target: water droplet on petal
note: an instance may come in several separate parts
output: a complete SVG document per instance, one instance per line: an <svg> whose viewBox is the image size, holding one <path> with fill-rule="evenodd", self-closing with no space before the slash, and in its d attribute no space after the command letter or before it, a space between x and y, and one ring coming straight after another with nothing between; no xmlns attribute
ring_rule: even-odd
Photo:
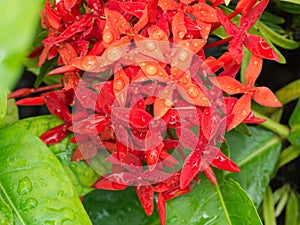
<svg viewBox="0 0 300 225"><path fill-rule="evenodd" d="M191 86L187 88L187 93L190 97L195 98L199 95L199 91L197 87L194 85Z"/></svg>
<svg viewBox="0 0 300 225"><path fill-rule="evenodd" d="M182 62L187 60L188 58L188 52L186 51L180 51L180 53L178 55L179 60L182 61Z"/></svg>
<svg viewBox="0 0 300 225"><path fill-rule="evenodd" d="M178 32L178 36L180 39L184 38L185 34L183 31L179 31L181 32Z"/></svg>
<svg viewBox="0 0 300 225"><path fill-rule="evenodd" d="M119 60L122 56L123 55L121 50L117 48L115 48L113 49L109 51L108 50L107 57L110 61L115 61Z"/></svg>
<svg viewBox="0 0 300 225"><path fill-rule="evenodd" d="M168 99L165 99L164 101L164 105L168 107L172 106L172 101Z"/></svg>
<svg viewBox="0 0 300 225"><path fill-rule="evenodd" d="M112 42L114 38L112 32L108 31L107 31L103 33L103 39L104 43L109 44Z"/></svg>
<svg viewBox="0 0 300 225"><path fill-rule="evenodd" d="M152 64L147 64L145 69L148 75L153 75L157 74L158 70L157 66L156 66Z"/></svg>
<svg viewBox="0 0 300 225"><path fill-rule="evenodd" d="M248 115L248 111L245 109L243 109L241 113L242 113L242 116L247 116Z"/></svg>
<svg viewBox="0 0 300 225"><path fill-rule="evenodd" d="M114 82L114 88L119 91L120 90L124 88L125 84L124 80L120 78L118 80L117 78Z"/></svg>
<svg viewBox="0 0 300 225"><path fill-rule="evenodd" d="M152 51L156 49L156 44L153 42L151 41L146 43L146 48L151 51Z"/></svg>
<svg viewBox="0 0 300 225"><path fill-rule="evenodd" d="M158 30L158 29L154 32L153 33L153 38L156 40L162 40L165 36L164 32L162 30Z"/></svg>

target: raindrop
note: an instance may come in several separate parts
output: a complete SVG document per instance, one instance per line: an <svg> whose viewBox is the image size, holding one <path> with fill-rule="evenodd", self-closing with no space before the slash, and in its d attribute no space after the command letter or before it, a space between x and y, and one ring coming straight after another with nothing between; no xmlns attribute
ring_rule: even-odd
<svg viewBox="0 0 300 225"><path fill-rule="evenodd" d="M21 195L27 194L31 192L32 190L32 184L28 177L26 175L24 178L19 181L17 189L17 192Z"/></svg>
<svg viewBox="0 0 300 225"><path fill-rule="evenodd" d="M116 79L114 82L114 88L119 91L120 90L124 88L125 84L123 79L119 78L120 79Z"/></svg>
<svg viewBox="0 0 300 225"><path fill-rule="evenodd" d="M123 54L121 50L117 48L115 48L111 50L107 53L107 58L111 61L115 61L119 60L122 56Z"/></svg>
<svg viewBox="0 0 300 225"><path fill-rule="evenodd" d="M151 51L152 51L156 49L156 44L153 42L151 41L146 43L146 48Z"/></svg>
<svg viewBox="0 0 300 225"><path fill-rule="evenodd" d="M158 29L154 32L153 33L153 38L156 40L162 40L165 36L164 32L162 30L158 30Z"/></svg>
<svg viewBox="0 0 300 225"><path fill-rule="evenodd" d="M148 75L153 75L157 74L158 70L157 66L150 64L148 64L145 69Z"/></svg>
<svg viewBox="0 0 300 225"><path fill-rule="evenodd" d="M187 90L188 95L193 98L196 98L199 94L198 88L193 85L194 86L190 86Z"/></svg>
<svg viewBox="0 0 300 225"><path fill-rule="evenodd" d="M31 210L37 207L38 203L37 199L33 198L28 198L25 202L25 203L21 205L21 209L24 210Z"/></svg>
<svg viewBox="0 0 300 225"><path fill-rule="evenodd" d="M248 111L245 109L243 109L241 113L242 113L242 116L247 116L248 115Z"/></svg>
<svg viewBox="0 0 300 225"><path fill-rule="evenodd" d="M187 60L188 58L188 52L186 51L180 51L180 53L178 55L179 60L182 61L182 62Z"/></svg>
<svg viewBox="0 0 300 225"><path fill-rule="evenodd" d="M181 32L178 32L178 36L181 40L185 35L186 34L182 31L179 31Z"/></svg>
<svg viewBox="0 0 300 225"><path fill-rule="evenodd" d="M112 32L108 31L107 31L103 33L103 39L104 43L109 44L113 41L114 37L113 39L113 35Z"/></svg>

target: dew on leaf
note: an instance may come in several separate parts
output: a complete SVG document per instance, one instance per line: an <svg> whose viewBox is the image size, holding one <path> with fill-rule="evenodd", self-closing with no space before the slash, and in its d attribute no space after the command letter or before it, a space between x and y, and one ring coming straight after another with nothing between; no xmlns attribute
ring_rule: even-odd
<svg viewBox="0 0 300 225"><path fill-rule="evenodd" d="M20 180L18 184L17 190L18 194L23 195L30 193L32 190L32 184L28 177L26 176Z"/></svg>

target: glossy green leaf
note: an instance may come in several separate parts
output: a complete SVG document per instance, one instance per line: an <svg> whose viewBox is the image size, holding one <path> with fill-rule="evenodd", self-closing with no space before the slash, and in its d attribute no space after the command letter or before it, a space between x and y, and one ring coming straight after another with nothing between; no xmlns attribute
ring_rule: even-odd
<svg viewBox="0 0 300 225"><path fill-rule="evenodd" d="M288 139L296 148L300 149L300 100L298 100L297 104L289 120L289 124L291 127L291 132L288 138Z"/></svg>
<svg viewBox="0 0 300 225"><path fill-rule="evenodd" d="M231 177L238 181L242 187L246 190L256 207L258 207L262 201L265 190L269 183L270 177L274 170L280 153L281 145L281 140L271 132L259 127L249 126L251 136L244 135L235 131L230 132L225 136L231 150L231 159L240 166L241 172L239 173L226 173L226 177Z"/></svg>
<svg viewBox="0 0 300 225"><path fill-rule="evenodd" d="M295 81L294 81L285 86L277 91L275 93L279 100L282 104L286 104L294 100L299 98L300 96L300 79Z"/></svg>
<svg viewBox="0 0 300 225"><path fill-rule="evenodd" d="M0 187L1 195L13 210L15 220L15 224L29 225L56 224L89 225L91 223L79 199L76 191L68 178L61 165L55 156L40 139L27 131L14 126L9 126L4 128L0 129L1 142L0 143Z"/></svg>
<svg viewBox="0 0 300 225"><path fill-rule="evenodd" d="M118 225L116 224L125 225L160 225L157 211L155 210L152 216L148 217L145 213L137 197L137 195L131 186L123 191L115 191L99 190L95 190L83 198L83 204L88 213L94 225Z"/></svg>
<svg viewBox="0 0 300 225"><path fill-rule="evenodd" d="M281 151L278 162L276 166L276 168L273 174L274 177L275 175L278 170L279 169L293 160L297 158L300 154L300 149L296 148L296 147L292 145Z"/></svg>
<svg viewBox="0 0 300 225"><path fill-rule="evenodd" d="M295 107L289 120L289 124L291 127L298 126L300 125L300 99L299 99L296 105L296 107Z"/></svg>
<svg viewBox="0 0 300 225"><path fill-rule="evenodd" d="M39 11L42 5L42 1L13 0L2 0L0 3L0 28L1 32L0 39L0 75L1 85L10 89L12 89L18 80L21 74L22 70L22 61L27 52L29 46L37 26L39 22Z"/></svg>
<svg viewBox="0 0 300 225"><path fill-rule="evenodd" d="M286 184L285 184L281 187L277 189L273 192L273 199L274 205L278 204L278 203L282 197L285 193L289 193L291 189L291 187L289 183L288 183Z"/></svg>
<svg viewBox="0 0 300 225"><path fill-rule="evenodd" d="M286 209L285 218L285 224L288 225L298 225L298 224L300 221L300 217L299 213L300 209L299 206L299 202L295 193L292 191L289 197L289 198Z"/></svg>
<svg viewBox="0 0 300 225"><path fill-rule="evenodd" d="M267 225L276 225L276 221L274 209L274 204L272 196L272 191L270 187L268 186L265 193L264 197L263 206L263 212L264 224Z"/></svg>
<svg viewBox="0 0 300 225"><path fill-rule="evenodd" d="M276 45L282 48L290 50L297 49L300 45L300 43L290 39L285 38L283 35L277 33L271 29L263 23L259 21L257 24L257 26L264 36L265 36Z"/></svg>
<svg viewBox="0 0 300 225"><path fill-rule="evenodd" d="M1 127L6 125L7 124L17 121L19 119L18 108L15 104L15 100L13 99L8 99L7 102L7 108L6 115L4 119L2 124L0 126Z"/></svg>
<svg viewBox="0 0 300 225"><path fill-rule="evenodd" d="M261 21L265 22L269 22L275 24L283 24L285 21L285 19L279 16L274 14L267 11L264 11L260 19Z"/></svg>
<svg viewBox="0 0 300 225"><path fill-rule="evenodd" d="M98 177L97 173L89 166L84 161L78 162L71 162L71 157L77 145L69 142L70 137L66 137L61 143L54 144L49 146L50 150L54 153L61 163L65 171L68 175L72 182L76 188L79 195L82 196L86 194L92 190L90 187L96 180ZM41 116L24 119L14 123L14 125L22 128L28 130L37 136L39 136L49 129L58 125L62 123L62 121L56 117L52 115L47 115L45 116Z"/></svg>
<svg viewBox="0 0 300 225"><path fill-rule="evenodd" d="M282 2L287 2L300 5L300 1L298 0L278 0Z"/></svg>
<svg viewBox="0 0 300 225"><path fill-rule="evenodd" d="M2 123L6 115L7 109L7 90L3 88L4 89L0 88L0 124Z"/></svg>
<svg viewBox="0 0 300 225"><path fill-rule="evenodd" d="M44 79L50 71L51 69L52 71L53 67L57 61L57 58L55 58L49 61L46 61L42 66L40 70L36 80L34 84L34 88L38 88L43 81Z"/></svg>
<svg viewBox="0 0 300 225"><path fill-rule="evenodd" d="M179 197L167 202L167 224L178 225L206 225L210 224L219 225L251 225L262 224L253 204L248 196L238 183L231 179L217 186L215 186L207 179L203 177L199 186L195 186L189 194Z"/></svg>
<svg viewBox="0 0 300 225"><path fill-rule="evenodd" d="M289 196L290 193L288 192L284 192L281 197L277 205L276 204L275 213L275 217L278 217L283 211L287 203Z"/></svg>
<svg viewBox="0 0 300 225"><path fill-rule="evenodd" d="M294 14L300 14L300 5L298 0L281 0L277 2L279 7L280 7L280 9L286 12ZM294 4L297 3L299 4Z"/></svg>
<svg viewBox="0 0 300 225"><path fill-rule="evenodd" d="M3 225L13 225L13 216L11 208L9 206L0 195L0 224Z"/></svg>

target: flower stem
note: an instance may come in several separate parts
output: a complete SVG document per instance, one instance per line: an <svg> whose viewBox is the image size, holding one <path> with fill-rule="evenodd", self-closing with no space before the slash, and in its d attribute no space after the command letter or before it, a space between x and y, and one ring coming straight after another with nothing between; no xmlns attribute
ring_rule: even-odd
<svg viewBox="0 0 300 225"><path fill-rule="evenodd" d="M203 47L204 51L206 49L212 48L217 46L222 45L228 42L233 39L233 37L229 37L212 43L210 44L208 44Z"/></svg>
<svg viewBox="0 0 300 225"><path fill-rule="evenodd" d="M277 134L282 138L287 139L290 132L289 128L286 126L277 122L262 114L253 110L254 114L254 115L258 117L266 120L266 121L260 124L262 126L272 131Z"/></svg>

